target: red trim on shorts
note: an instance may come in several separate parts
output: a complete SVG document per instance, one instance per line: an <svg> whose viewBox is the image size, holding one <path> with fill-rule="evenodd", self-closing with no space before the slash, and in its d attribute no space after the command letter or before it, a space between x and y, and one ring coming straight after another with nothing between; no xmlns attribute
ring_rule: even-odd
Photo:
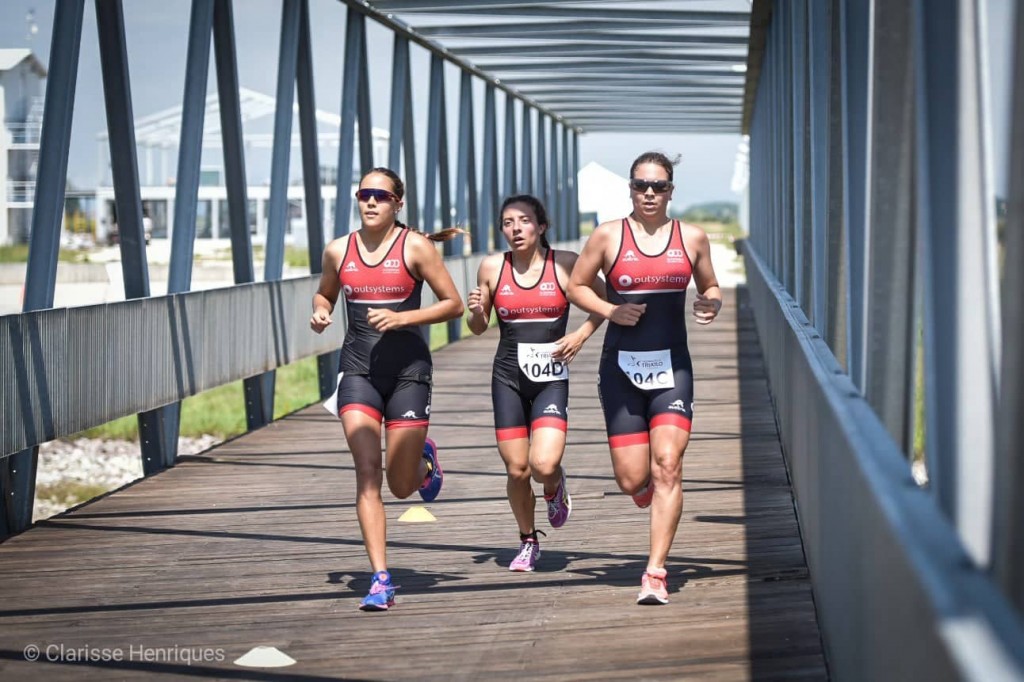
<svg viewBox="0 0 1024 682"><path fill-rule="evenodd" d="M649 444L650 437L648 431L636 432L638 433L621 434L609 436L609 444L611 448L624 447L634 445Z"/></svg>
<svg viewBox="0 0 1024 682"><path fill-rule="evenodd" d="M523 426L519 427L513 427L497 429L495 430L497 442L523 438L528 438L529 434L527 427Z"/></svg>
<svg viewBox="0 0 1024 682"><path fill-rule="evenodd" d="M692 428L691 424L691 420L684 415L673 413L663 413L655 416L651 419L650 426L652 428L660 426L675 426L687 432L691 432Z"/></svg>
<svg viewBox="0 0 1024 682"><path fill-rule="evenodd" d="M413 428L426 428L429 424L429 419L423 419L421 420L389 420L385 422L385 428L388 429Z"/></svg>
<svg viewBox="0 0 1024 682"><path fill-rule="evenodd" d="M531 423L531 429L544 428L555 428L563 432L567 431L567 425L566 421L560 418L550 417L539 417Z"/></svg>
<svg viewBox="0 0 1024 682"><path fill-rule="evenodd" d="M380 422L382 418L382 413L371 406L357 403L350 403L341 407L339 411L339 416L350 411L358 411L368 415L377 421Z"/></svg>

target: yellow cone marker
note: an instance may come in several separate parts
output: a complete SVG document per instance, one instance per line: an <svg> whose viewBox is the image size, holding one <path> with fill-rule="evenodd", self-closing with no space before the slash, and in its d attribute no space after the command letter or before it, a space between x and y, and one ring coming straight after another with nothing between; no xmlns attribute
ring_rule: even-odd
<svg viewBox="0 0 1024 682"><path fill-rule="evenodd" d="M272 646L258 646L234 661L235 665L247 667L272 668L289 666L295 664L295 660L283 652Z"/></svg>
<svg viewBox="0 0 1024 682"><path fill-rule="evenodd" d="M436 519L429 510L421 506L413 506L408 509L399 517L398 522L404 522L415 523L434 522Z"/></svg>

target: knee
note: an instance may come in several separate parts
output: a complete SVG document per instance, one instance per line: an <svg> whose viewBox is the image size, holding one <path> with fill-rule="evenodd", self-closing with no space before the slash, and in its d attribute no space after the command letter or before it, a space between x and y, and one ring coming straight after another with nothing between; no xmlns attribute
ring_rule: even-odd
<svg viewBox="0 0 1024 682"><path fill-rule="evenodd" d="M549 459L540 459L532 461L530 467L534 480L541 483L553 476L558 470L559 465L556 461Z"/></svg>
<svg viewBox="0 0 1024 682"><path fill-rule="evenodd" d="M530 467L528 465L520 464L511 465L510 463L506 468L509 481L515 483L521 484L529 482L531 477Z"/></svg>
<svg viewBox="0 0 1024 682"><path fill-rule="evenodd" d="M404 499L415 493L419 486L418 482L401 479L389 473L387 477L389 489L393 496L399 499Z"/></svg>
<svg viewBox="0 0 1024 682"><path fill-rule="evenodd" d="M681 480L682 474L682 453L673 447L664 447L652 448L651 456L652 458L652 477L666 482Z"/></svg>

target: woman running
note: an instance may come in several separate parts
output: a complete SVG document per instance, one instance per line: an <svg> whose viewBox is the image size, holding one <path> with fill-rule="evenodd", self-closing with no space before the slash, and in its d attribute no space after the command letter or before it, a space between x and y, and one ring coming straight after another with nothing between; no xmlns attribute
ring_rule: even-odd
<svg viewBox="0 0 1024 682"><path fill-rule="evenodd" d="M463 302L433 242L447 239L459 231L453 229L426 236L408 228L396 218L403 205L404 186L398 175L388 168L375 168L362 178L356 194L362 221L360 230L332 241L324 251L322 277L313 301L312 329L319 334L329 325L339 294L344 291L348 324L341 355L338 412L355 465L357 492L357 512L364 543L374 574L369 592L359 606L364 610L385 610L394 604L395 588L388 573L386 553L386 517L381 496L382 478L381 424L383 418L386 440L384 468L391 494L402 499L417 491L428 503L437 497L444 479L434 442L427 438L432 382L432 359L420 327L461 317ZM424 280L434 292L438 302L421 309L421 291Z"/></svg>
<svg viewBox="0 0 1024 682"><path fill-rule="evenodd" d="M571 302L610 321L600 364L598 385L617 485L641 508L650 507L650 552L638 599L639 604L664 604L668 602L666 562L682 511L682 458L690 437L693 403L693 375L685 328L686 289L692 277L698 291L693 307L697 324L708 324L716 318L723 301L711 261L709 240L701 228L667 218L667 211L673 188L673 162L661 153L648 152L635 159L629 172L633 211L629 217L601 224L590 237L572 272L568 292ZM602 300L590 285L600 270L607 281L607 300Z"/></svg>
<svg viewBox="0 0 1024 682"><path fill-rule="evenodd" d="M507 471L507 497L520 531L520 551L508 568L513 571L533 571L540 554L537 530L534 525L535 499L530 477L542 485L550 526L560 528L568 519L573 509L562 461L566 440L568 389L568 366L582 346L604 320L592 315L574 332L566 334L570 305L564 290L577 256L574 252L551 250L545 235L549 224L543 204L531 195L519 195L506 198L500 212L501 228L511 250L485 257L478 270L478 286L468 295L469 327L477 336L487 330L493 307L497 310L500 338L493 365L492 394L497 445Z"/></svg>

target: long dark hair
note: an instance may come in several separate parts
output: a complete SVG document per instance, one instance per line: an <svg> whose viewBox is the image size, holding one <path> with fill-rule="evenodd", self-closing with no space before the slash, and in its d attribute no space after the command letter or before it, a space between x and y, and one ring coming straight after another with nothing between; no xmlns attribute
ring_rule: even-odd
<svg viewBox="0 0 1024 682"><path fill-rule="evenodd" d="M434 233L426 233L414 228L410 227L402 222L396 216L395 225L400 228L409 230L421 234L431 241L439 242L449 240L460 234L464 234L466 232L459 228L446 228ZM404 183L396 172L389 168L385 167L375 167L363 176L363 180L371 174L381 174L387 177L392 183L392 191L401 201L404 197L405 191Z"/></svg>
<svg viewBox="0 0 1024 682"><path fill-rule="evenodd" d="M516 203L524 203L531 207L534 213L538 226L543 225L550 228L545 207L541 201L535 196L527 194L509 196L504 200L498 213L498 223L501 224L504 211L510 205ZM539 235L539 241L544 248L550 250L550 246L545 234L546 230Z"/></svg>
<svg viewBox="0 0 1024 682"><path fill-rule="evenodd" d="M640 165L647 163L654 163L664 168L667 172L669 182L673 181L673 174L674 166L679 163L681 158L678 154L674 159L670 159L663 153L654 151L650 151L642 154L635 159L630 168L629 178L633 179L636 168Z"/></svg>

